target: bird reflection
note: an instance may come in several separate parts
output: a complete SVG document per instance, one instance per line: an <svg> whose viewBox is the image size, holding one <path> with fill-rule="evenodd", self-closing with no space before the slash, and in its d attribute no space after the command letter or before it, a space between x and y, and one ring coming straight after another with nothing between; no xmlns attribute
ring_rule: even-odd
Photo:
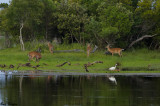
<svg viewBox="0 0 160 106"><path fill-rule="evenodd" d="M117 82L115 77L113 76L108 76L108 78L109 80L117 85Z"/></svg>
<svg viewBox="0 0 160 106"><path fill-rule="evenodd" d="M0 70L0 75L4 75L5 73L5 72Z"/></svg>

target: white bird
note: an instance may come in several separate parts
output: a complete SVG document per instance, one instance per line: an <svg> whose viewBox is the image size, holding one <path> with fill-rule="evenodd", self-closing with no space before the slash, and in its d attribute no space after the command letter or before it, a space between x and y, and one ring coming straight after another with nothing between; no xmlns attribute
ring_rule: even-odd
<svg viewBox="0 0 160 106"><path fill-rule="evenodd" d="M116 63L115 67L111 67L108 69L112 71L116 69L117 64Z"/></svg>

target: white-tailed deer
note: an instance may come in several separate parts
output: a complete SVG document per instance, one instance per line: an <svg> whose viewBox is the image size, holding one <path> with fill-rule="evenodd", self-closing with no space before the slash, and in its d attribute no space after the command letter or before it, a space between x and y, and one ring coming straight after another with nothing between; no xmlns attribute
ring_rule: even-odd
<svg viewBox="0 0 160 106"><path fill-rule="evenodd" d="M87 56L88 58L92 49L90 44L87 44Z"/></svg>
<svg viewBox="0 0 160 106"><path fill-rule="evenodd" d="M42 51L38 48L38 51L33 51L28 53L29 61L32 60L34 59L32 58L36 58L36 61L34 62L38 62L41 58L42 57L40 52Z"/></svg>
<svg viewBox="0 0 160 106"><path fill-rule="evenodd" d="M49 42L48 41L48 45L50 53L53 53L53 45Z"/></svg>
<svg viewBox="0 0 160 106"><path fill-rule="evenodd" d="M119 54L120 58L122 55L122 50L123 50L125 49L117 48L110 48L108 44L106 47L108 50L112 55L113 57L113 54Z"/></svg>

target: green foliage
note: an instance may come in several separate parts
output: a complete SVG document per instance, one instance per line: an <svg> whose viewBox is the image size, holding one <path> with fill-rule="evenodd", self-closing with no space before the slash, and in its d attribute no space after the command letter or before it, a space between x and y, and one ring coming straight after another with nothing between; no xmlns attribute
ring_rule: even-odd
<svg viewBox="0 0 160 106"><path fill-rule="evenodd" d="M84 33L83 31L84 36L83 34L84 38L89 42L87 43L92 42L97 44L100 42L98 42L100 31L101 33L101 26L100 22L96 21L97 20L93 17L90 17L90 19L89 23L84 26Z"/></svg>
<svg viewBox="0 0 160 106"><path fill-rule="evenodd" d="M113 27L109 26L111 27L107 27L103 29L102 28L101 34L102 38L104 38L110 43L112 43L118 38L120 37L118 36L117 35L119 31L117 28L118 27Z"/></svg>
<svg viewBox="0 0 160 106"><path fill-rule="evenodd" d="M1 3L0 6L0 8L8 8L8 4L6 3Z"/></svg>
<svg viewBox="0 0 160 106"><path fill-rule="evenodd" d="M124 7L123 7L121 3L117 4L115 5L117 6L107 6L106 8L102 9L101 8L103 7L101 7L98 9L102 11L99 11L100 16L99 20L100 19L102 26L102 37L103 37L108 41L106 42L110 42L112 43L118 38L129 33L131 29L133 22L132 12L128 10Z"/></svg>
<svg viewBox="0 0 160 106"><path fill-rule="evenodd" d="M85 9L77 3L72 3L67 5L65 2L62 2L63 5L61 5L57 8L59 8L59 14L57 15L58 21L57 19L58 23L57 28L59 29L60 33L64 34L64 37L66 40L71 39L72 44L74 41L73 42L74 38L78 43L81 43L82 41L83 36L79 33L84 30L84 26L88 21L87 13L86 15L85 13Z"/></svg>
<svg viewBox="0 0 160 106"><path fill-rule="evenodd" d="M24 26L22 32L23 38L25 42L37 40L44 40L51 41L56 37L62 39L62 42L66 44L73 43L79 43L84 44L90 42L98 45L102 47L106 41L112 43L118 43L115 45L126 46L138 38L142 36L147 34L149 35L158 34L159 37L160 16L160 0L144 0L140 1L136 0L12 0L10 4L0 4L0 7L4 7L4 9L0 11L0 31L5 33L9 35L15 42L19 42L19 34L20 26L23 22ZM152 42L152 38L149 42L145 41L141 41L138 46L143 46L140 44L144 44L144 46L148 46ZM155 45L160 45L158 37L155 37L156 41Z"/></svg>

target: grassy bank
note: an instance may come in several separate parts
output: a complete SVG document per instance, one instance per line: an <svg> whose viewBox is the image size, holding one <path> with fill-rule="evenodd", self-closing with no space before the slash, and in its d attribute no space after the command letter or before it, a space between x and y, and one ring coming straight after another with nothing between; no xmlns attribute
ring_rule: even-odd
<svg viewBox="0 0 160 106"><path fill-rule="evenodd" d="M19 66L18 70L39 70L50 71L69 72L86 72L83 65L89 62L99 61L103 61L103 65L102 63L93 64L95 65L88 67L89 72L94 73L101 73L112 72L107 70L109 69L107 68L114 66L117 62L121 64L122 65L118 67L122 70L125 69L125 71L119 71L122 72L149 72L159 72L160 66L160 55L159 51L153 51L145 49L129 51L124 51L123 53L123 57L119 57L116 53L114 56L104 54L105 50L101 51L99 50L92 54L87 58L86 54L85 47L81 46L78 47L73 45L68 46L64 46L63 45L59 46L54 47L56 51L59 50L63 50L80 49L85 51L83 52L61 53L56 53L50 54L48 50L46 49L44 50L42 54L42 58L39 63L36 63L32 61L30 63L34 66L39 65L41 66L36 69L32 68L33 67L29 67ZM7 66L3 68L1 66L0 70L17 70L18 64L24 64L28 62L28 58L27 53L30 51L21 51L20 48L10 48L8 49L0 50L0 63L1 65L5 64ZM64 66L60 67L55 67L67 61L71 63L71 65L65 64ZM15 66L14 68L8 68L11 64Z"/></svg>

